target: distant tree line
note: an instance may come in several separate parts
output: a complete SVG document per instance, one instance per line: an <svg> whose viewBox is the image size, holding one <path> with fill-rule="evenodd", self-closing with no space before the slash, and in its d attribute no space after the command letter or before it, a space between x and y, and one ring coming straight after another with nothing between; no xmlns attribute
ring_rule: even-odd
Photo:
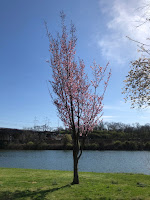
<svg viewBox="0 0 150 200"><path fill-rule="evenodd" d="M95 148L97 145L97 149L102 150L150 150L150 124L141 125L138 123L131 125L122 123L110 122L111 123L107 122L105 123L101 123L99 126L95 127L94 131L93 132L89 134L89 137L90 143L94 142Z"/></svg>
<svg viewBox="0 0 150 200"><path fill-rule="evenodd" d="M84 149L89 150L150 150L150 124L141 125L138 123L131 125L122 123L111 122L100 123L100 124L94 128L93 132L89 133L85 141ZM60 128L56 129L52 132L48 131L44 131L22 130L14 129L0 128L0 149L49 149L49 150L53 149L57 149L64 150L62 149L72 150L72 133L67 129Z"/></svg>

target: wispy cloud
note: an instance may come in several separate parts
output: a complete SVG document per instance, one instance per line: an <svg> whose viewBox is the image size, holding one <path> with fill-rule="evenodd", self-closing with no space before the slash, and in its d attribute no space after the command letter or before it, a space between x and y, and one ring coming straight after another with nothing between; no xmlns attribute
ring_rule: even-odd
<svg viewBox="0 0 150 200"><path fill-rule="evenodd" d="M123 112L129 110L127 111L131 111L130 106L130 104L129 103L125 103L122 101L118 101L120 102L116 102L118 103L114 105L104 105L104 110L109 110L118 111L122 111Z"/></svg>
<svg viewBox="0 0 150 200"><path fill-rule="evenodd" d="M107 121L115 121L116 116L109 115L105 115L101 117L104 119L102 120Z"/></svg>
<svg viewBox="0 0 150 200"><path fill-rule="evenodd" d="M104 113L106 113L106 118L104 115L103 119L106 121L116 121L120 122L120 121L124 123L133 123L140 122L140 124L144 124L149 123L150 112L150 108L140 109L130 109L130 104L128 103L125 104L123 101L120 101L113 105L109 105L109 104L104 106Z"/></svg>
<svg viewBox="0 0 150 200"><path fill-rule="evenodd" d="M108 59L121 65L125 63L127 59L131 58L136 57L137 53L137 47L135 43L130 41L126 36L128 36L133 39L144 43L146 42L147 44L147 40L146 40L149 35L149 28L148 23L144 23L146 18L146 15L149 14L146 6L145 6L147 2L143 0L135 1L137 0L125 0L127 1L118 0L108 1L100 0L100 8L103 14L107 16L106 32L105 36L101 37L98 41L98 44L101 49L102 54ZM139 27L140 24L144 24L140 26Z"/></svg>

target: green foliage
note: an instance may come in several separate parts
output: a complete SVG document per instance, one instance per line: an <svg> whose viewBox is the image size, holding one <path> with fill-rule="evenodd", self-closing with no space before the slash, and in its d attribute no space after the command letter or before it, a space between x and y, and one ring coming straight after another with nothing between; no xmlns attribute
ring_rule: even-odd
<svg viewBox="0 0 150 200"><path fill-rule="evenodd" d="M117 150L122 150L122 142L120 141L116 141L112 144L114 145L114 149Z"/></svg>
<svg viewBox="0 0 150 200"><path fill-rule="evenodd" d="M99 144L95 143L92 143L91 145L91 149L96 150L100 149L99 148Z"/></svg>
<svg viewBox="0 0 150 200"><path fill-rule="evenodd" d="M85 144L84 149L87 150L99 150L99 144L97 143L92 143L90 144Z"/></svg>
<svg viewBox="0 0 150 200"><path fill-rule="evenodd" d="M110 139L112 137L110 133L106 130L100 131L95 131L95 130L91 133L89 133L88 138L93 139Z"/></svg>
<svg viewBox="0 0 150 200"><path fill-rule="evenodd" d="M70 146L71 146L72 142L72 138L70 134L65 134L63 138L63 143L65 147Z"/></svg>
<svg viewBox="0 0 150 200"><path fill-rule="evenodd" d="M150 150L150 142L147 142L145 145L145 150Z"/></svg>
<svg viewBox="0 0 150 200"><path fill-rule="evenodd" d="M19 150L17 149L21 150L24 149L24 145L20 144L11 143L7 145L6 148L7 149L12 149Z"/></svg>
<svg viewBox="0 0 150 200"><path fill-rule="evenodd" d="M100 141L99 144L99 150L105 150L105 145L103 141Z"/></svg>
<svg viewBox="0 0 150 200"><path fill-rule="evenodd" d="M30 146L34 145L35 144L31 141L30 141L26 144Z"/></svg>
<svg viewBox="0 0 150 200"><path fill-rule="evenodd" d="M131 141L127 141L122 144L123 145L123 149L128 150L137 150L137 146L136 142Z"/></svg>
<svg viewBox="0 0 150 200"><path fill-rule="evenodd" d="M150 150L150 123L143 126L136 124L132 126L119 123L107 123L107 127L101 129L100 127L96 127L92 133L89 133L85 141L85 145L84 149L91 150ZM1 129L1 134L3 137L7 135L7 136L11 135L12 140L8 142L9 141L1 141L0 145L0 149L48 149L52 150L59 149L63 149L72 150L72 138L69 130L62 130L64 129L59 130L59 134L61 134L63 139L59 141L53 139L52 141L51 137L47 137L47 133L49 136L55 133L47 132L39 132L18 130L8 129ZM57 133L54 134L57 135Z"/></svg>

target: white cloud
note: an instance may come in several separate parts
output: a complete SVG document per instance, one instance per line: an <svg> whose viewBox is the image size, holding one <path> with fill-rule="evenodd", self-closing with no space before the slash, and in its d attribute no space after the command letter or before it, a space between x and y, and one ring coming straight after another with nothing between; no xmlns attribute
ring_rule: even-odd
<svg viewBox="0 0 150 200"><path fill-rule="evenodd" d="M102 117L103 121L108 121L106 122L115 121L116 116L109 115L105 115L103 116Z"/></svg>
<svg viewBox="0 0 150 200"><path fill-rule="evenodd" d="M100 3L100 8L102 12L106 16L108 20L106 26L107 31L104 37L102 34L101 39L98 40L98 45L100 46L102 54L108 59L112 62L118 62L116 63L121 64L125 63L125 61L134 57L137 55L137 47L135 43L130 41L129 40L129 39L125 37L128 36L133 39L145 43L149 42L145 39L149 36L149 25L148 23L144 23L144 24L138 27L136 27L144 22L147 16L145 15L149 14L150 17L150 14L148 10L148 7L143 7L146 5L146 1L142 0L137 1L135 0L128 0L124 1L120 0L107 1L101 0Z"/></svg>
<svg viewBox="0 0 150 200"><path fill-rule="evenodd" d="M106 113L106 118L104 115L104 120L107 121L113 121L120 122L120 121L124 123L134 123L139 122L140 124L144 124L149 123L150 109L150 108L140 109L130 109L130 105L129 103L125 103L122 101L120 101L113 105L109 105L109 104L104 106L104 113Z"/></svg>
<svg viewBox="0 0 150 200"><path fill-rule="evenodd" d="M129 110L127 111L131 111L130 106L130 104L128 103L122 102L124 101L118 101L120 102L116 102L118 103L114 105L104 105L104 110L109 110L122 111L123 112Z"/></svg>

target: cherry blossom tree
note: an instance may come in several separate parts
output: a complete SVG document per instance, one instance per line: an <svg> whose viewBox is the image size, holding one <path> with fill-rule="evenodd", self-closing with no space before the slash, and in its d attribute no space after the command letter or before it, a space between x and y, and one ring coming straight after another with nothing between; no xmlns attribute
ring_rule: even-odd
<svg viewBox="0 0 150 200"><path fill-rule="evenodd" d="M49 40L49 44L50 60L48 61L52 70L52 78L49 82L53 90L53 94L51 93L52 100L57 109L59 117L67 128L69 128L72 134L73 144L73 157L74 169L73 184L79 184L78 169L78 162L82 154L83 147L85 139L88 133L92 131L94 127L99 121L102 115L103 105L102 103L111 73L110 70L104 82L105 74L108 64L104 68L98 65L94 62L91 68L93 72L94 80L89 82L88 78L84 71L85 71L85 64L80 58L78 63L75 59L76 50L75 50L77 39L75 26L71 23L70 34L67 33L67 28L65 24L65 14L61 11L62 30L61 34L57 34L57 37L55 38L49 33L46 22L45 24ZM103 82L103 91L101 95L98 94L98 88L101 82Z"/></svg>

